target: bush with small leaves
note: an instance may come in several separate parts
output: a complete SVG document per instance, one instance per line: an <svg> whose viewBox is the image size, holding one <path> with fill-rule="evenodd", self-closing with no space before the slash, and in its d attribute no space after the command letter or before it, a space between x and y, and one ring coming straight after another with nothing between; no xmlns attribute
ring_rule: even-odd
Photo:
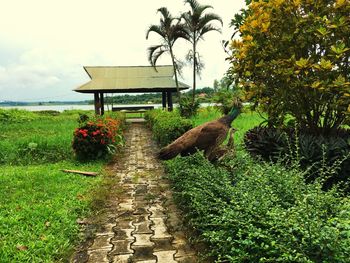
<svg viewBox="0 0 350 263"><path fill-rule="evenodd" d="M95 159L102 158L109 154L114 153L116 149L116 145L123 145L123 138L121 132L121 122L120 120L107 117L105 118L100 117L93 120L89 120L84 117L84 122L80 117L80 125L74 132L74 136L72 144L73 149L76 155L80 159Z"/></svg>
<svg viewBox="0 0 350 263"><path fill-rule="evenodd" d="M193 128L193 125L191 120L181 117L177 111L170 112L166 111L158 110L152 110L154 111L149 111L145 114L145 118L151 127L154 137L161 146L167 145L179 137L187 131Z"/></svg>
<svg viewBox="0 0 350 263"><path fill-rule="evenodd" d="M350 244L350 220L350 207L348 199L340 196L334 188L324 193L320 183L306 184L304 180L304 174L297 169L287 169L280 164L258 163L246 154L241 154L231 160L224 160L225 170L220 166L215 166L206 160L201 153L183 158L179 157L166 162L167 173L174 187L174 197L184 212L184 218L188 225L198 233L199 241L205 242L209 248L207 252L216 262L337 262L342 263L349 262Z"/></svg>

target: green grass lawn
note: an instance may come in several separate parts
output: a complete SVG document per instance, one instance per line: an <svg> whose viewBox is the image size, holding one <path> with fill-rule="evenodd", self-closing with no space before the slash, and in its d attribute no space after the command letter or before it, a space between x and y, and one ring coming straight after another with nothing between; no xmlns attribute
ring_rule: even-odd
<svg viewBox="0 0 350 263"><path fill-rule="evenodd" d="M79 227L76 220L87 215L91 200L90 192L101 182L101 177L94 178L60 172L61 169L75 169L100 172L102 168L102 163L90 164L76 164L72 162L66 161L53 164L47 164L22 166L1 165L0 184L2 188L0 195L0 262L52 262L62 260L70 251L79 231Z"/></svg>
<svg viewBox="0 0 350 263"><path fill-rule="evenodd" d="M75 243L78 241L79 226L76 220L85 216L89 213L92 199L92 193L98 189L104 177L85 177L80 175L63 173L60 169L72 169L101 172L105 162L80 163L75 160L71 148L72 134L77 125L77 114L64 113L58 116L34 116L30 113L31 118L26 118L26 112L22 116L14 121L0 122L2 130L0 138L0 183L1 187L0 196L0 262L56 262L65 261Z"/></svg>

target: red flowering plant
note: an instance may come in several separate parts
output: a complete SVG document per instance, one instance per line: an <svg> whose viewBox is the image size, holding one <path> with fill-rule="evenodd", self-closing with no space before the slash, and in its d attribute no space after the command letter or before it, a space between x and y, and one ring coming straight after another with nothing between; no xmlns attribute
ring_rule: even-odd
<svg viewBox="0 0 350 263"><path fill-rule="evenodd" d="M118 119L114 119L109 117L103 118L104 117L99 117L93 120L87 119L83 121L80 121L80 126L74 131L73 136L74 134L72 145L74 151L76 155L79 159L95 159L105 157L106 155L115 153L116 149L116 146L124 144L123 138L121 132L122 121Z"/></svg>

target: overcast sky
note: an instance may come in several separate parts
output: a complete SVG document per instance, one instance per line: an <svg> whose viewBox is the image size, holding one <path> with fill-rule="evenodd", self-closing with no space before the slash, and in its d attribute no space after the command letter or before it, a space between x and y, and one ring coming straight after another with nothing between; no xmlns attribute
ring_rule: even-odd
<svg viewBox="0 0 350 263"><path fill-rule="evenodd" d="M154 44L158 44L160 40L156 34L150 34L149 39L144 38L149 25L159 23L160 15L155 12L159 7L166 6L174 16L189 9L184 4L183 0L150 0L144 1L102 0L0 0L0 100L33 101L66 100L78 100L91 99L91 95L79 94L71 90L89 80L82 66L128 66L149 65L147 58L147 47ZM224 22L223 33L209 32L198 47L204 61L205 67L198 81L198 87L212 86L214 79L220 79L230 65L225 60L226 55L221 45L221 40L230 38L233 31L229 26L230 21L239 10L244 7L244 0L200 0L200 4L210 4L215 8L211 10L221 16ZM182 60L190 47L186 42L179 41L176 45L176 55ZM183 75L182 82L192 85L191 66L183 68ZM170 64L170 59L166 56L157 64Z"/></svg>

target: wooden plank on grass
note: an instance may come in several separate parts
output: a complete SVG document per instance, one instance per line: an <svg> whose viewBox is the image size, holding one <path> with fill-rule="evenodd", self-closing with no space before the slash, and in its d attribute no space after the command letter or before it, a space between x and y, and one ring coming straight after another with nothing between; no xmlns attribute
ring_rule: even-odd
<svg viewBox="0 0 350 263"><path fill-rule="evenodd" d="M74 173L83 175L88 176L96 176L99 174L96 172L89 172L85 171L73 170L62 169L63 172L70 173Z"/></svg>

